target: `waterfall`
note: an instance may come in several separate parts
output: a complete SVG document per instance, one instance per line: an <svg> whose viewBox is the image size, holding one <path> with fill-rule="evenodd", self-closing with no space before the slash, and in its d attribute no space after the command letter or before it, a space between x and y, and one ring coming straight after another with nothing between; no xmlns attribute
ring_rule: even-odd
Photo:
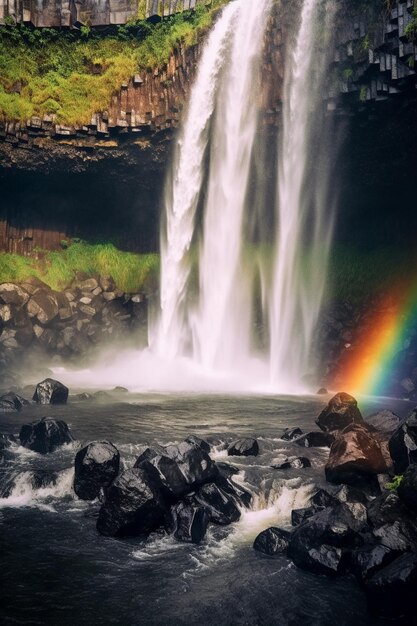
<svg viewBox="0 0 417 626"><path fill-rule="evenodd" d="M326 121L322 112L322 103L328 65L332 48L331 37L335 8L333 1L321 0L303 0L300 24L294 47L289 47L286 62L283 115L278 168L278 182L277 233L270 318L270 365L272 385L276 389L297 391L302 385L302 376L308 372L310 354L326 281L326 271L333 227L333 211L329 193L330 189L328 155L326 140Z"/></svg>
<svg viewBox="0 0 417 626"><path fill-rule="evenodd" d="M283 103L283 115L279 138L276 198L268 198L262 207L264 217L272 212L276 201L276 232L272 279L267 283L268 272L261 271L265 316L269 321L270 346L261 367L251 351L252 306L255 268L245 269L242 261L246 243L245 226L251 215L250 184L267 167L268 150L260 150L262 163L256 162L254 148L259 129L259 112L263 45L273 0L234 0L223 9L204 47L181 132L178 138L165 191L165 221L161 239L161 310L151 348L154 353L174 363L184 357L201 373L219 376L230 374L261 387L266 387L268 376L274 391L299 391L310 366L309 359L326 280L326 269L333 224L333 211L326 193L329 186L329 168L325 161L325 119L322 101L331 46L335 0L303 0L298 32L292 45L288 45Z"/></svg>
<svg viewBox="0 0 417 626"><path fill-rule="evenodd" d="M187 113L180 136L177 143L165 194L165 216L166 222L161 240L161 313L155 342L157 351L172 359L181 354L187 342L187 328L188 283L191 269L190 250L194 234L196 210L200 196L204 175L204 158L209 138L210 121L214 110L220 74L226 58L233 24L239 8L235 2L224 8L222 16L213 29L204 48L197 75L191 94Z"/></svg>

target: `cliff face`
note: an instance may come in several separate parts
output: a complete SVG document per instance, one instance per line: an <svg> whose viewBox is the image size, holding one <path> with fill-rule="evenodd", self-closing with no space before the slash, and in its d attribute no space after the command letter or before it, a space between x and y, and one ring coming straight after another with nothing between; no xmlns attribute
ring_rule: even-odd
<svg viewBox="0 0 417 626"><path fill-rule="evenodd" d="M0 196L0 249L30 254L36 247L57 248L62 239L73 237L109 239L125 249L156 250L158 243L159 211L166 167L175 133L187 100L205 38L197 46L177 48L164 69L138 74L120 88L105 110L96 113L86 126L64 126L57 124L52 116L30 119L25 124L8 122L0 124L0 174L2 189ZM405 36L406 25L412 18L412 0L397 2L391 12L383 11L383 1L374 0L365 12L354 0L346 0L340 8L336 33L336 50L329 93L324 94L324 105L359 127L358 136L362 136L360 127L374 117L382 127L402 127L403 109L414 101L416 79L413 64L417 56L416 47ZM262 92L258 96L266 133L271 133L271 145L276 143L276 127L280 122L281 102L284 71L285 45L298 23L301 0L283 0L276 3L265 43ZM369 151L365 145L356 154L348 141L345 169L350 180L352 172L364 167L375 172L374 184L378 186L378 168L373 168L373 160L378 160L378 151ZM386 167L391 173L408 171L415 157L401 158L398 142L387 142L396 156L384 153ZM356 184L345 183L348 188L344 197L351 197ZM403 132L393 130L396 137L403 137Z"/></svg>

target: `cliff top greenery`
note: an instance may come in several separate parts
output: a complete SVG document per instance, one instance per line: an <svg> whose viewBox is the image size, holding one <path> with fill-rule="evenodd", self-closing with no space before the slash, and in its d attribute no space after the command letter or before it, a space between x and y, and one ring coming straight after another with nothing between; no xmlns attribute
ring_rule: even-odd
<svg viewBox="0 0 417 626"><path fill-rule="evenodd" d="M10 24L0 28L0 118L16 121L24 121L35 115L55 114L59 123L72 125L90 123L91 115L107 108L112 95L135 74L164 66L175 48L181 43L187 46L196 43L199 34L210 26L217 9L224 4L226 0L214 0L209 6L175 15L156 24L140 20L106 31L98 30L83 26L79 32L46 28L36 29L22 25Z"/></svg>

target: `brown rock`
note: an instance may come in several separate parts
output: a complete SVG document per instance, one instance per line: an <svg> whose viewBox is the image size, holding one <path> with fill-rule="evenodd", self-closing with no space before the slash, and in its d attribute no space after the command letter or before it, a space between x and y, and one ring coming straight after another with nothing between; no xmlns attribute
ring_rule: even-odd
<svg viewBox="0 0 417 626"><path fill-rule="evenodd" d="M0 301L6 304L11 304L20 307L24 305L29 299L29 293L20 287L20 286L13 283L2 283L0 286Z"/></svg>
<svg viewBox="0 0 417 626"><path fill-rule="evenodd" d="M350 426L340 433L334 442L331 446L329 460L325 467L326 479L330 482L338 484L344 483L354 485L360 483L364 478L386 472L387 470L387 464L380 445L368 430L364 428L356 426Z"/></svg>
<svg viewBox="0 0 417 626"><path fill-rule="evenodd" d="M55 318L58 314L59 309L57 300L52 291L39 290L31 297L27 304L27 310L29 317L35 317L41 324L47 324Z"/></svg>
<svg viewBox="0 0 417 626"><path fill-rule="evenodd" d="M342 392L335 395L329 402L326 408L320 414L316 420L316 424L325 432L331 432L340 431L353 424L362 425L364 421L360 412L357 406L357 402L355 398L346 393Z"/></svg>

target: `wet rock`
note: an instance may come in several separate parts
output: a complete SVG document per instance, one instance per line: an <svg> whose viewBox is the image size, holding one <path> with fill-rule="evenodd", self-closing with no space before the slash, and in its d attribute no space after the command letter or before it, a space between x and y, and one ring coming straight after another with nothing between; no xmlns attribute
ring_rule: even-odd
<svg viewBox="0 0 417 626"><path fill-rule="evenodd" d="M281 434L281 439L285 441L292 441L296 439L302 435L303 433L301 429L299 428L294 428L290 429L286 429L282 435Z"/></svg>
<svg viewBox="0 0 417 626"><path fill-rule="evenodd" d="M239 468L231 464L224 462L217 462L216 465L221 476L223 476L226 478L230 478L231 476L239 474L240 471Z"/></svg>
<svg viewBox="0 0 417 626"><path fill-rule="evenodd" d="M116 393L127 393L130 391L125 387L121 386L117 386L112 390Z"/></svg>
<svg viewBox="0 0 417 626"><path fill-rule="evenodd" d="M319 389L316 393L316 395L326 395L328 394L328 390L325 388L323 387Z"/></svg>
<svg viewBox="0 0 417 626"><path fill-rule="evenodd" d="M41 420L30 423L23 426L20 431L19 438L22 446L42 454L46 454L52 452L63 445L72 442L73 438L66 423L63 421L47 417Z"/></svg>
<svg viewBox="0 0 417 626"><path fill-rule="evenodd" d="M401 552L417 549L417 529L414 517L404 505L396 493L389 493L376 498L369 503L367 512L368 516L368 521L372 528L372 533L377 542L391 549Z"/></svg>
<svg viewBox="0 0 417 626"><path fill-rule="evenodd" d="M189 492L193 489L187 482L176 461L165 454L152 456L149 459L143 458L135 463L135 468L140 468L150 476L154 483L158 485L165 498L175 500Z"/></svg>
<svg viewBox="0 0 417 626"><path fill-rule="evenodd" d="M291 533L285 530L275 527L271 527L259 533L254 542L253 547L255 550L267 555L272 556L279 554L285 553L288 547Z"/></svg>
<svg viewBox="0 0 417 626"><path fill-rule="evenodd" d="M213 483L203 485L195 495L195 500L204 507L207 511L210 519L213 523L221 525L227 525L239 520L240 518L240 512L233 498Z"/></svg>
<svg viewBox="0 0 417 626"><path fill-rule="evenodd" d="M259 452L259 446L257 440L252 438L244 438L236 441L230 445L227 452L229 456L257 456Z"/></svg>
<svg viewBox="0 0 417 626"><path fill-rule="evenodd" d="M183 475L189 490L194 489L203 484L214 480L218 475L218 469L206 451L185 441L177 445L165 447L165 454L176 461L179 469Z"/></svg>
<svg viewBox="0 0 417 626"><path fill-rule="evenodd" d="M272 465L273 469L281 470L292 469L296 469L307 468L311 467L311 463L309 459L305 457L290 457L281 462L277 464Z"/></svg>
<svg viewBox="0 0 417 626"><path fill-rule="evenodd" d="M363 424L363 418L358 408L356 399L346 393L341 392L335 395L329 402L326 408L321 412L316 421L316 423L323 432L335 432L340 431L353 424L359 425Z"/></svg>
<svg viewBox="0 0 417 626"><path fill-rule="evenodd" d="M335 493L333 497L345 504L353 503L359 503L365 505L368 503L368 499L366 495L363 490L354 487L349 485L342 485Z"/></svg>
<svg viewBox="0 0 417 626"><path fill-rule="evenodd" d="M335 436L332 434L319 431L312 431L296 439L295 442L298 445L304 447L330 447L334 440L335 440Z"/></svg>
<svg viewBox="0 0 417 626"><path fill-rule="evenodd" d="M417 512L417 465L413 464L408 467L404 474L403 478L398 486L397 493L402 502L408 507L415 512Z"/></svg>
<svg viewBox="0 0 417 626"><path fill-rule="evenodd" d="M335 503L335 498L324 489L319 489L309 500L310 505L319 508L325 508L331 506Z"/></svg>
<svg viewBox="0 0 417 626"><path fill-rule="evenodd" d="M209 521L209 516L207 511L204 507L191 502L184 501L178 503L171 508L167 525L169 530L178 541L190 543L198 544L204 539Z"/></svg>
<svg viewBox="0 0 417 626"><path fill-rule="evenodd" d="M2 283L0 286L0 302L17 306L18 307L22 307L29 299L29 293L20 286L13 283Z"/></svg>
<svg viewBox="0 0 417 626"><path fill-rule="evenodd" d="M119 452L115 446L108 442L92 442L79 451L76 455L75 462L74 491L79 498L85 500L93 500L99 496L100 489L108 487L118 475L120 463L120 456Z"/></svg>
<svg viewBox="0 0 417 626"><path fill-rule="evenodd" d="M313 506L309 506L311 507L306 507L298 509L293 509L291 513L291 522L292 526L299 526L312 517L320 510Z"/></svg>
<svg viewBox="0 0 417 626"><path fill-rule="evenodd" d="M69 392L68 388L58 381L51 378L48 378L37 384L33 399L33 400L39 404L66 404Z"/></svg>
<svg viewBox="0 0 417 626"><path fill-rule="evenodd" d="M220 474L215 480L215 484L223 491L227 494L233 497L235 501L238 505L244 505L247 509L250 505L252 500L252 494L248 491L228 478Z"/></svg>
<svg viewBox="0 0 417 626"><path fill-rule="evenodd" d="M163 524L166 511L160 494L157 487L143 470L136 468L127 470L120 474L108 489L105 503L101 506L96 528L102 535L111 536L135 536L149 533Z"/></svg>
<svg viewBox="0 0 417 626"><path fill-rule="evenodd" d="M14 444L18 442L17 438L13 435L4 434L0 434L0 452L10 447Z"/></svg>
<svg viewBox="0 0 417 626"><path fill-rule="evenodd" d="M389 451L394 464L395 472L401 475L411 463L417 463L417 408L415 408L407 418L401 422L399 426L392 436L389 441Z"/></svg>
<svg viewBox="0 0 417 626"><path fill-rule="evenodd" d="M37 319L41 324L48 324L58 316L59 308L56 298L52 292L47 290L39 290L31 296L26 306L29 317Z"/></svg>
<svg viewBox="0 0 417 626"><path fill-rule="evenodd" d="M138 451L138 455L135 463L135 467L140 467L141 463L146 460L146 461L150 461L157 456L164 455L165 449L157 444L150 446L145 445L139 447Z"/></svg>
<svg viewBox="0 0 417 626"><path fill-rule="evenodd" d="M194 435L190 435L184 440L188 443L195 446L208 453L210 452L210 445L204 440Z"/></svg>
<svg viewBox="0 0 417 626"><path fill-rule="evenodd" d="M383 410L372 414L365 419L366 424L371 426L378 431L386 433L393 433L398 427L401 421L401 418L390 410Z"/></svg>
<svg viewBox="0 0 417 626"><path fill-rule="evenodd" d="M10 406L12 411L20 411L26 406L30 405L29 401L17 394L13 392L8 392L10 393L5 394L0 397L0 411L6 410L8 405Z"/></svg>
<svg viewBox="0 0 417 626"><path fill-rule="evenodd" d="M356 549L351 555L350 560L352 569L357 578L361 581L365 581L372 577L377 571L383 568L393 561L399 554L386 546L378 544L374 545L369 545Z"/></svg>
<svg viewBox="0 0 417 626"><path fill-rule="evenodd" d="M352 485L364 483L369 476L374 476L387 470L386 463L380 446L376 440L363 428L354 426L347 428L341 432L331 446L329 459L325 468L326 479L330 482L338 484L344 483Z"/></svg>
<svg viewBox="0 0 417 626"><path fill-rule="evenodd" d="M404 554L378 572L366 583L365 590L370 609L373 614L387 618L393 619L415 615L415 592L417 581L417 554Z"/></svg>

